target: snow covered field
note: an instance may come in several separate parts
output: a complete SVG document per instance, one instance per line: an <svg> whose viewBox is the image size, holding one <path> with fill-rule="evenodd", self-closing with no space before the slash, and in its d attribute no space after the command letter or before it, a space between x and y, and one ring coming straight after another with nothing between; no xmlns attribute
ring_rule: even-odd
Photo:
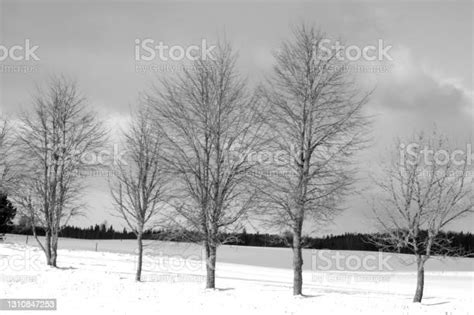
<svg viewBox="0 0 474 315"><path fill-rule="evenodd" d="M363 252L305 251L304 292L306 297L293 297L291 289L292 278L290 249L223 246L218 250L217 283L218 290L208 291L204 289L205 266L202 261L200 248L196 245L155 242L149 243L145 252L143 283L134 282L135 262L134 241L98 241L61 239L58 263L60 269L52 269L45 266L43 253L37 248L33 238L25 245L25 236L8 235L6 242L0 244L0 298L57 298L57 310L39 312L55 314L132 314L146 313L161 314L381 314L470 314L473 304L474 269L472 259L438 259L430 261L426 268L425 293L422 305L411 303L415 286L414 266L409 264L409 256ZM34 312L14 311L14 314L38 314ZM95 253L96 242L99 249Z"/></svg>

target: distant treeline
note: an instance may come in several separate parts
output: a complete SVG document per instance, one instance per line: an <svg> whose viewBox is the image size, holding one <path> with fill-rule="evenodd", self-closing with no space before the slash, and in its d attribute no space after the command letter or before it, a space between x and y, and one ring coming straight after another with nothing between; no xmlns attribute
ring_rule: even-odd
<svg viewBox="0 0 474 315"><path fill-rule="evenodd" d="M370 241L374 234L354 233L346 233L342 235L330 235L323 237L311 237L307 236L303 238L304 248L319 249L348 250L373 251L379 251L378 247ZM252 233L247 233L245 229L239 233L230 233L222 234L221 239L227 244L232 245L266 247L291 247L291 233L284 233L283 235ZM136 239L135 234L125 229L121 231L116 231L112 225L108 226L105 224L98 224L85 228L70 226L65 226L60 233L60 237L87 239ZM166 230L160 229L158 230L149 230L145 232L144 239L149 239L182 242L190 242L193 238L193 231L188 231ZM454 247L462 249L466 253L474 253L474 237L472 233L454 232L442 233L449 238L451 243ZM21 225L10 226L9 233L17 234L32 235L31 229ZM37 228L37 235L43 236L45 234L43 229ZM399 252L408 253L408 251L402 248Z"/></svg>

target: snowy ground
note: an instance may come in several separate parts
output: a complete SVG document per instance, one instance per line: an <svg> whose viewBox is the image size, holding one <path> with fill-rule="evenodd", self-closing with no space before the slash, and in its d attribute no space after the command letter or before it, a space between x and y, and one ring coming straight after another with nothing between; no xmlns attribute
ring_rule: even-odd
<svg viewBox="0 0 474 315"><path fill-rule="evenodd" d="M58 264L60 269L52 269L45 266L43 254L30 239L29 245L25 245L24 237L9 236L5 243L0 243L0 298L57 298L57 311L43 311L39 313L64 314L136 314L148 312L155 314L372 314L470 314L473 305L474 279L472 259L434 259L427 267L425 285L425 296L422 305L415 305L411 301L415 285L415 274L407 256L380 256L376 253L326 251L317 253L309 251L305 252L304 297L291 296L292 271L288 267L290 254L288 249L260 249L249 247L222 247L217 253L222 255L217 267L217 291L203 290L205 270L198 247L161 243L149 244L144 264L143 283L134 282L135 256L127 252L134 247L119 241L108 241L108 252L84 250L88 243L76 240L61 239ZM14 314L38 314L34 312L14 311ZM102 242L97 248L105 250L106 246ZM269 263L264 267L254 261ZM228 261L237 256L234 264Z"/></svg>

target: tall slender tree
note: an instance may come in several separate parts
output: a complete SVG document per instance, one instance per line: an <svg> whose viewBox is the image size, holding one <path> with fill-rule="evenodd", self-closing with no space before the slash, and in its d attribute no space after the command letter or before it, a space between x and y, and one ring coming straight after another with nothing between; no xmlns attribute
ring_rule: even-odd
<svg viewBox="0 0 474 315"><path fill-rule="evenodd" d="M303 262L302 251L302 234L305 228L332 218L340 209L339 203L352 183L353 170L350 166L350 156L363 145L368 122L362 111L363 105L367 102L369 93L363 94L359 91L352 76L345 71L344 64L338 60L336 50L329 53L319 45L326 39L323 33L303 25L294 29L293 38L284 42L275 57L276 61L273 73L262 89L262 96L268 106L266 125L270 136L268 150L274 154L274 163L268 163L258 185L264 220L272 226L291 231L292 239L294 277L293 282L293 295L301 295L303 282L302 271Z"/></svg>
<svg viewBox="0 0 474 315"><path fill-rule="evenodd" d="M15 199L20 208L29 216L35 238L45 253L48 265L56 267L57 258L58 235L61 228L73 216L79 213L82 205L79 201L83 186L83 182L79 173L92 166L83 161L84 154L91 154L103 144L105 132L95 113L87 109L85 100L78 91L75 83L63 77L53 77L46 88L39 89L33 101L33 109L22 116L18 133L18 147L21 157L23 173L19 189ZM44 244L36 236L36 230L38 226L44 228L46 234Z"/></svg>
<svg viewBox="0 0 474 315"><path fill-rule="evenodd" d="M4 117L0 117L0 193L6 194L14 189L14 186L17 182L19 178L19 174L15 167L16 163L15 162L16 158L14 155L15 153L13 149L14 145L14 141L12 133L12 129L11 125L8 120Z"/></svg>
<svg viewBox="0 0 474 315"><path fill-rule="evenodd" d="M206 288L215 288L215 274L217 247L224 241L221 232L236 228L239 221L254 204L255 191L249 183L251 170L256 164L246 157L246 153L254 151L258 145L261 119L255 97L247 91L246 84L236 71L236 57L229 44L219 44L212 58L201 58L194 62L193 67L173 79L162 81L162 85L148 95L148 102L154 111L158 132L165 141L165 159L169 169L174 174L176 185L182 193L174 204L179 216L177 223L193 230L193 240L202 243L205 251L207 270Z"/></svg>
<svg viewBox="0 0 474 315"><path fill-rule="evenodd" d="M170 197L169 176L166 167L161 158L162 140L159 135L153 132L153 123L149 114L146 110L140 109L133 118L130 128L125 134L125 141L128 153L125 164L119 164L115 180L110 183L111 194L114 202L116 211L136 236L138 244L138 256L136 276L136 281L141 281L143 251L143 234L145 230L157 226L157 222L152 221L164 212Z"/></svg>

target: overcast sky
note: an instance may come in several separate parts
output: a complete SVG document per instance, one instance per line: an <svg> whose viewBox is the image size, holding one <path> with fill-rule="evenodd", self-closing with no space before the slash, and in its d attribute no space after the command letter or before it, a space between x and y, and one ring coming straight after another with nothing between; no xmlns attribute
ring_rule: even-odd
<svg viewBox="0 0 474 315"><path fill-rule="evenodd" d="M271 71L274 60L272 54L282 40L289 37L291 26L300 22L315 25L329 35L360 47L377 44L379 40L392 47L389 51L393 60L381 62L390 70L384 73L357 73L361 89L376 89L365 110L375 116L372 135L373 145L359 155L361 187L365 187L367 174L393 144L394 137L401 136L436 125L456 141L456 145L465 149L468 144L472 144L474 112L473 101L473 9L471 1L369 1L300 2L296 1L222 2L187 1L174 3L143 1L27 1L0 1L0 46L25 45L27 38L31 46L39 46L34 52L39 60L21 61L4 60L0 62L0 113L14 118L21 109L28 110L35 84L43 82L52 74L62 73L76 79L91 107L96 110L115 135L126 123L131 107L135 106L138 94L149 87L156 76L168 75L171 70L176 70L180 63L155 61L144 63L135 62L135 40L148 38L172 46L200 45L203 39L212 45L222 33L239 52L239 70L253 84ZM86 218L74 219L73 224L88 225L107 221L117 226L119 221L107 214L112 211L105 177L88 178L86 200L89 205ZM320 234L372 230L365 216L367 206L360 194L347 200L347 210ZM457 230L474 231L472 216L450 227ZM167 65L155 71L137 71L137 65ZM27 66L22 73L8 73L6 66Z"/></svg>

